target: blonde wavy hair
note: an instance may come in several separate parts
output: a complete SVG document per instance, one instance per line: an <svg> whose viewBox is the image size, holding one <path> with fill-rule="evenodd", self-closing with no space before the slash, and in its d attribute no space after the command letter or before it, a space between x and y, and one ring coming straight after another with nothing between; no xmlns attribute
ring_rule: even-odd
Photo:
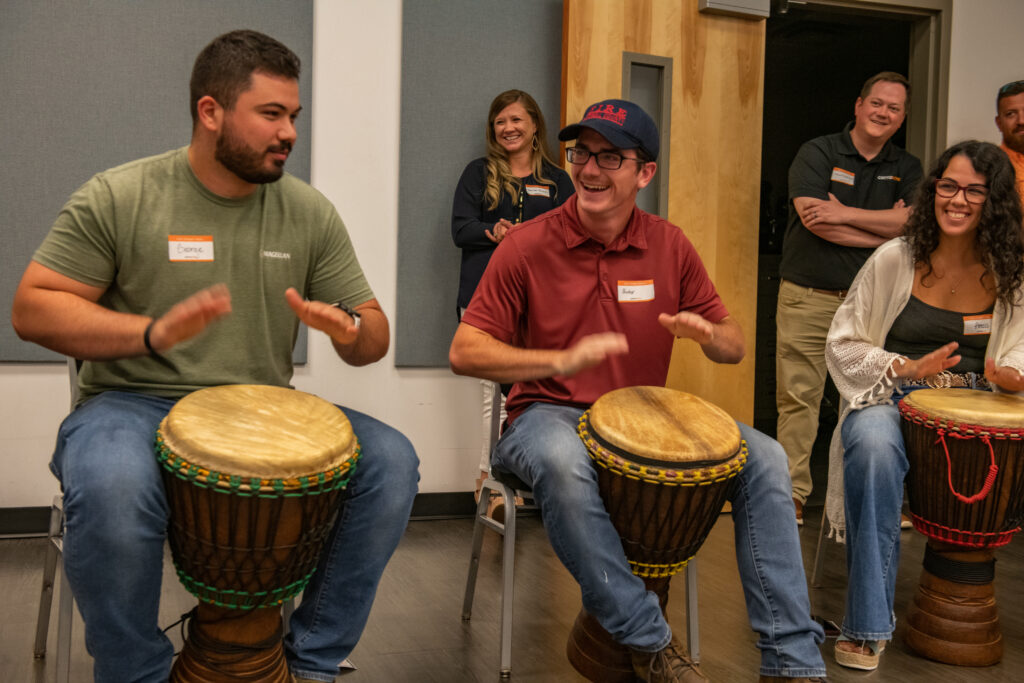
<svg viewBox="0 0 1024 683"><path fill-rule="evenodd" d="M512 174L508 156L504 148L497 141L494 130L494 121L505 108L514 103L520 102L536 126L536 133L532 145L531 172L535 179L544 184L555 186L554 180L543 176L543 165L545 161L553 166L555 165L548 146L545 121L537 103L528 93L513 88L500 94L490 104L486 130L487 150L484 201L487 211L497 208L502 191L507 192L514 200L521 191L521 180Z"/></svg>

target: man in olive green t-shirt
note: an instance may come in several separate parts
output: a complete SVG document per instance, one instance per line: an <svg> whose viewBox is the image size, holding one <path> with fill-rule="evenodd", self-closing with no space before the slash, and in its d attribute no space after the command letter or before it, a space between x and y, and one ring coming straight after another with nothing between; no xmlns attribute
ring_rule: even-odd
<svg viewBox="0 0 1024 683"><path fill-rule="evenodd" d="M180 397L203 387L240 383L288 386L292 375L291 353L300 321L328 335L340 359L355 366L382 359L389 346L389 324L361 269L344 226L333 206L317 191L282 170L296 138L295 120L299 113L299 58L278 41L254 31L235 31L216 38L197 57L190 85L193 132L189 146L101 172L73 194L25 271L14 300L12 320L19 337L81 360L79 406L62 424L51 467L60 480L65 500L64 564L86 626L86 640L97 681L166 681L174 649L157 624L167 503L152 446L157 425ZM331 680L345 664L366 622L379 578L406 525L418 481L416 454L407 439L390 427L355 410L345 410L364 452L344 496L345 514L340 516L292 621L284 647L289 668L297 680Z"/></svg>

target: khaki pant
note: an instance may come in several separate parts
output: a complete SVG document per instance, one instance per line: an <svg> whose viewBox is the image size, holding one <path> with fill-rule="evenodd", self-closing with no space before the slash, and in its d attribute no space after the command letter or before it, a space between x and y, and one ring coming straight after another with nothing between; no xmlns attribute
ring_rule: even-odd
<svg viewBox="0 0 1024 683"><path fill-rule="evenodd" d="M794 498L804 503L812 490L810 463L811 452L817 434L819 410L826 380L827 369L824 357L825 342L833 316L842 301L836 294L826 294L782 280L779 291L776 320L777 328L776 371L777 439L788 455Z"/></svg>

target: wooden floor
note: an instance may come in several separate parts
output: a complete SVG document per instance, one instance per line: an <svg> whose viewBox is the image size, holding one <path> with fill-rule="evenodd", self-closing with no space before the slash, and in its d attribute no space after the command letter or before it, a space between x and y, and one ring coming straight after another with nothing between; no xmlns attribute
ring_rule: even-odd
<svg viewBox="0 0 1024 683"><path fill-rule="evenodd" d="M472 528L470 519L412 522L383 579L365 634L351 658L360 669L342 680L376 682L434 681L441 683L498 680L500 547L497 535L487 533L472 621L462 622L460 615ZM513 650L513 680L536 683L580 681L564 657L566 637L579 606L578 588L553 555L538 517L521 517L518 542ZM746 615L733 553L731 518L722 516L699 555L701 665L711 680L723 683L756 681L759 657ZM895 643L884 653L880 670L868 674L840 668L832 661L832 640L823 645L830 682L866 681L985 682L1024 680L1024 618L1016 607L1024 603L1024 538L997 552L997 589L1006 653L1001 664L983 669L961 669L927 661L910 654L902 643L903 621L898 622ZM6 602L0 622L0 681L18 683L53 681L55 665L52 658L34 662L32 652L45 539L0 539L0 582ZM814 612L838 621L842 615L845 575L842 547L829 542L824 588L811 591ZM916 584L924 545L922 536L912 531L904 532L895 611L901 621ZM191 607L193 601L167 571L161 620L169 624ZM91 662L83 646L81 621L76 617L72 653L73 682L91 681ZM811 568L821 507L810 507L802 534L805 567ZM676 579L671 597L670 620L682 632L684 581ZM51 628L51 649L55 638L55 618Z"/></svg>

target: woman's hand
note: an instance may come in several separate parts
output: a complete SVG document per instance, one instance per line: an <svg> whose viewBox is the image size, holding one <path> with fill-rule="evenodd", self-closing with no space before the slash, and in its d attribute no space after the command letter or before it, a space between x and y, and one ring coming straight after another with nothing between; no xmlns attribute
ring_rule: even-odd
<svg viewBox="0 0 1024 683"><path fill-rule="evenodd" d="M958 347L958 342L951 342L915 360L907 359L901 366L894 362L893 372L896 377L916 380L943 372L956 365L961 359L960 354L952 355Z"/></svg>
<svg viewBox="0 0 1024 683"><path fill-rule="evenodd" d="M985 377L992 384L999 386L1003 391L1010 392L1019 392L1024 390L1024 379L1019 371L1014 368L1006 366L996 366L994 359L988 358L985 362Z"/></svg>
<svg viewBox="0 0 1024 683"><path fill-rule="evenodd" d="M486 230L485 233L488 238L496 244L501 242L504 238L507 232L515 225L506 219L500 219L490 230Z"/></svg>

